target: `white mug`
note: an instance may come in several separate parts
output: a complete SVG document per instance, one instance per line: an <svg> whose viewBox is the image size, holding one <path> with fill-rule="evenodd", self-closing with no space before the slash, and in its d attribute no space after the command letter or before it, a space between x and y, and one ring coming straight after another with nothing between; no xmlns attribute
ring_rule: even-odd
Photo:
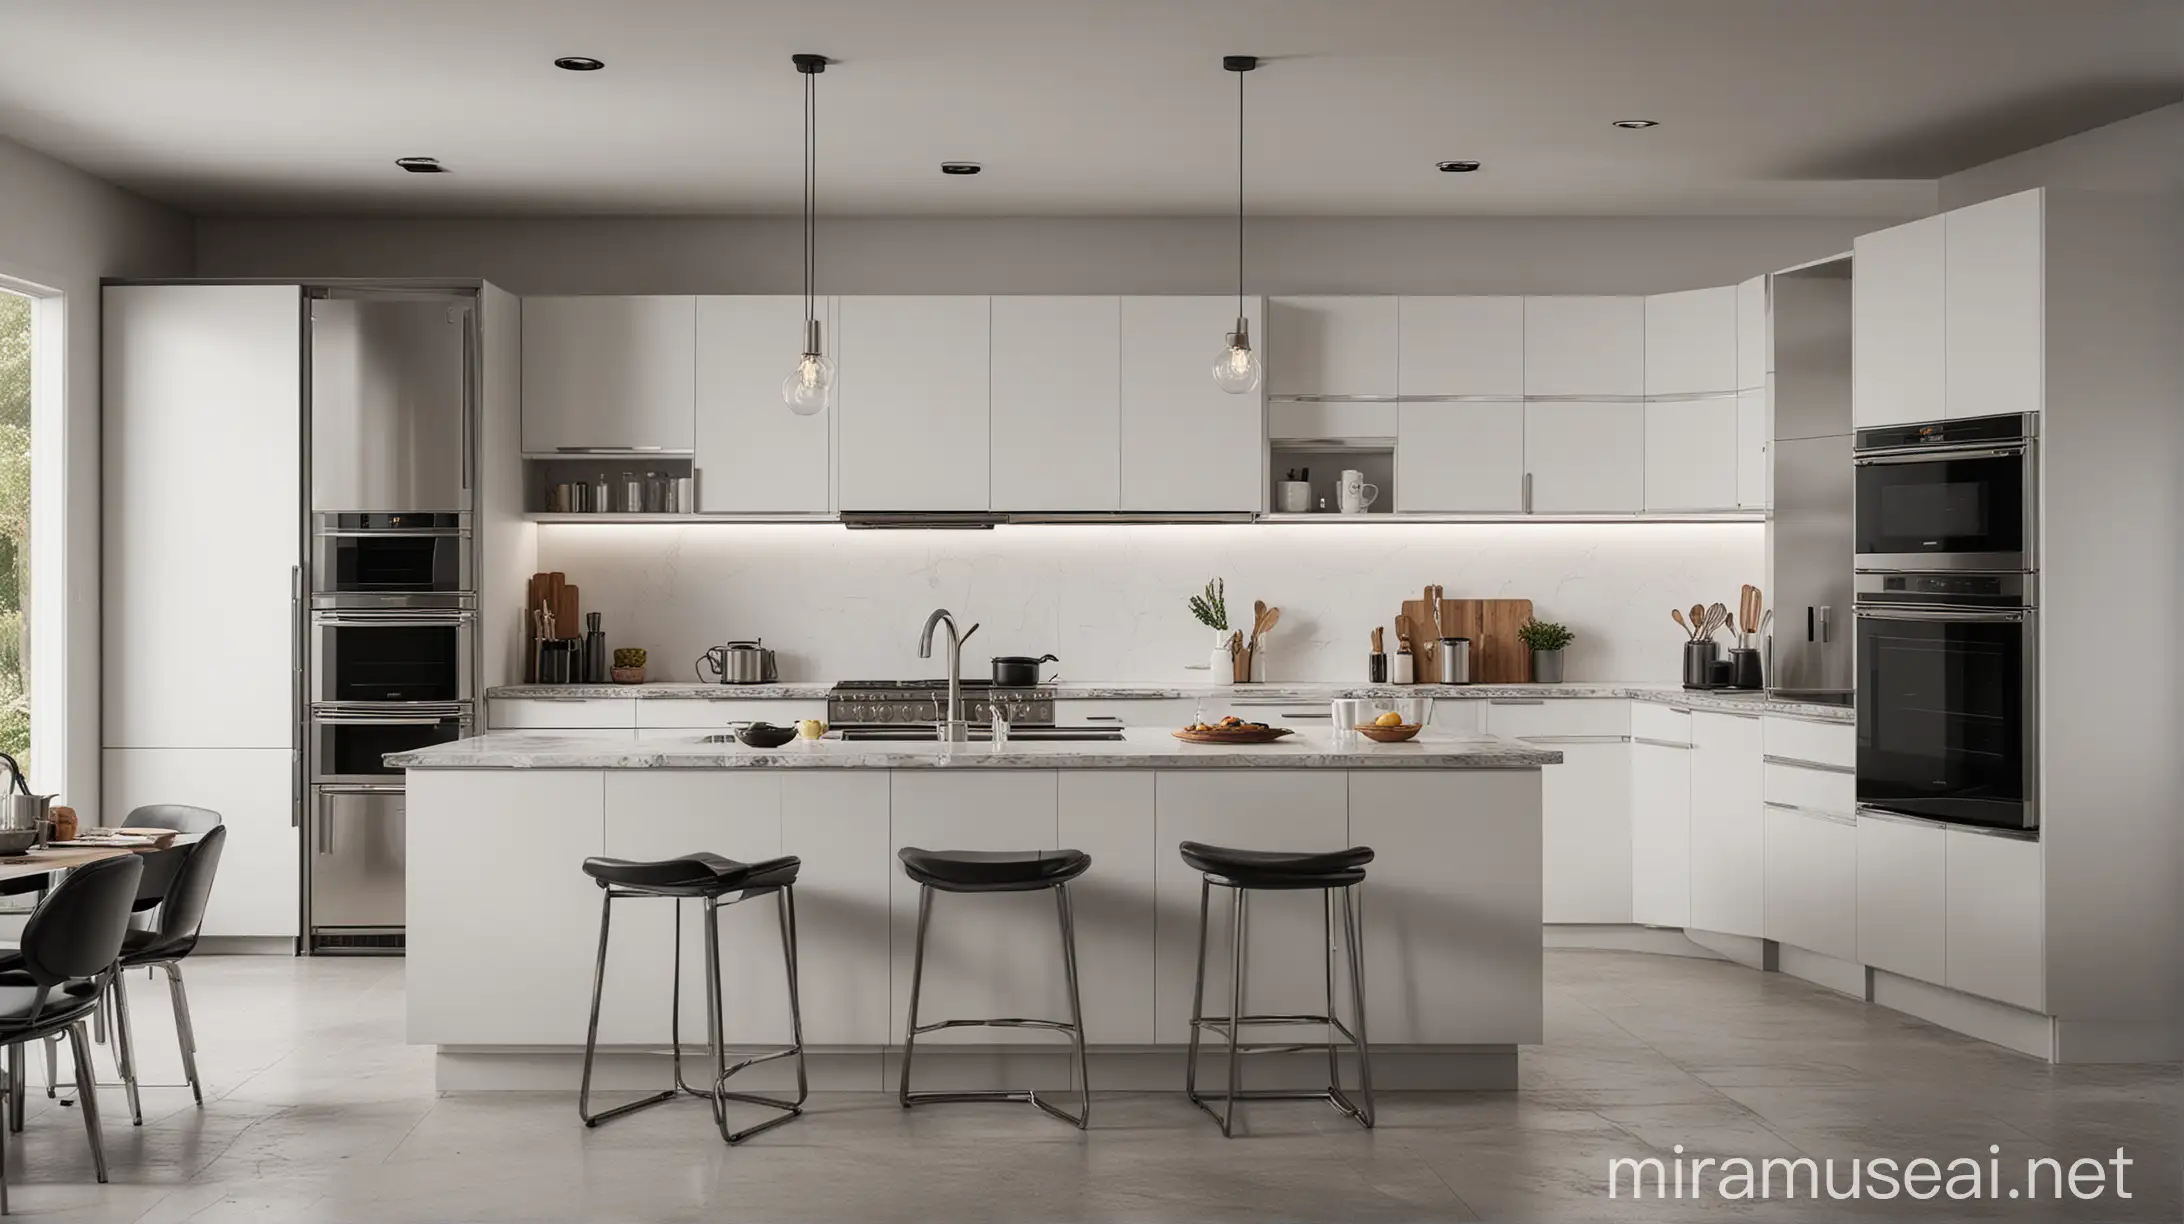
<svg viewBox="0 0 2184 1224"><path fill-rule="evenodd" d="M1363 514L1377 498L1379 491L1377 486L1365 482L1361 471L1352 469L1341 471L1339 485L1339 512L1346 514Z"/></svg>
<svg viewBox="0 0 2184 1224"><path fill-rule="evenodd" d="M1305 513L1311 511L1311 485L1304 481L1280 481L1276 485L1278 495L1277 504L1278 510L1284 513Z"/></svg>

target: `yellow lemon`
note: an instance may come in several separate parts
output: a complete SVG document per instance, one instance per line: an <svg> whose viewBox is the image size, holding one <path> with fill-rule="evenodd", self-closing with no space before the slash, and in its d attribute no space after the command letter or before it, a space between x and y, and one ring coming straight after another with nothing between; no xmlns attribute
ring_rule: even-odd
<svg viewBox="0 0 2184 1224"><path fill-rule="evenodd" d="M802 720L797 725L799 733L804 739L815 740L823 736L827 729L826 724L819 720Z"/></svg>
<svg viewBox="0 0 2184 1224"><path fill-rule="evenodd" d="M1400 726L1403 722L1401 715L1393 710L1381 714L1375 720L1375 725L1386 727Z"/></svg>

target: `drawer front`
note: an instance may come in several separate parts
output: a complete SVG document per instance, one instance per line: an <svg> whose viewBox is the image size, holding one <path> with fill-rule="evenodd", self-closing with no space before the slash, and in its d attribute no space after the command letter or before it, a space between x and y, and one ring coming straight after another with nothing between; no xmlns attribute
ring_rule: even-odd
<svg viewBox="0 0 2184 1224"><path fill-rule="evenodd" d="M633 699L524 698L491 700L487 705L490 729L629 729L635 726L637 701Z"/></svg>
<svg viewBox="0 0 2184 1224"><path fill-rule="evenodd" d="M1849 818L1855 814L1855 779L1853 774L1803 768L1770 761L1765 764L1764 797L1767 803Z"/></svg>
<svg viewBox="0 0 2184 1224"><path fill-rule="evenodd" d="M1850 769L1855 766L1855 725L1843 723L1822 723L1768 715L1764 720L1764 750L1767 756Z"/></svg>
<svg viewBox="0 0 2184 1224"><path fill-rule="evenodd" d="M1491 735L1517 738L1555 736L1623 736L1631 733L1631 702L1621 699L1488 699L1484 729Z"/></svg>
<svg viewBox="0 0 2184 1224"><path fill-rule="evenodd" d="M1394 403L1304 402L1275 401L1268 404L1268 431L1271 439L1348 439L1393 438L1397 435L1399 407Z"/></svg>
<svg viewBox="0 0 2184 1224"><path fill-rule="evenodd" d="M1117 724L1127 727L1152 727L1179 728L1193 721L1200 704L1197 699L1185 698L1155 699L1060 699L1055 702L1055 722L1062 725ZM1205 707L1210 716L1219 717L1217 710L1224 710L1209 699Z"/></svg>
<svg viewBox="0 0 2184 1224"><path fill-rule="evenodd" d="M825 720L827 702L823 699L702 699L650 699L634 703L636 727L650 730L699 729L717 730L732 724L763 721L786 726L805 719Z"/></svg>
<svg viewBox="0 0 2184 1224"><path fill-rule="evenodd" d="M1634 739L1687 746L1690 742L1690 714L1687 710L1649 702L1631 702L1630 707L1630 733Z"/></svg>

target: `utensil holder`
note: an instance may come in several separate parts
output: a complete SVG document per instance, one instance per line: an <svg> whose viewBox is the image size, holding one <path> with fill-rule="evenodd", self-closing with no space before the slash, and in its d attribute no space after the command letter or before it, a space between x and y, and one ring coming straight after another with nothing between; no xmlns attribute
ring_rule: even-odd
<svg viewBox="0 0 2184 1224"><path fill-rule="evenodd" d="M1683 654L1683 687L1696 690L1711 689L1716 687L1713 677L1713 664L1717 661L1719 652L1717 643L1708 638L1686 642Z"/></svg>

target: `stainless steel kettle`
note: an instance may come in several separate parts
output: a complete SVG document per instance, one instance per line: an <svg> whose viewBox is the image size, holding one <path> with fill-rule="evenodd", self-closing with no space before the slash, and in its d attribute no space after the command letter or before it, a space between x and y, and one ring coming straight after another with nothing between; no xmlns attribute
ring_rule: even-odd
<svg viewBox="0 0 2184 1224"><path fill-rule="evenodd" d="M0 763L5 763L11 774L5 793L0 795L0 854L19 854L43 842L55 795L34 795L29 793L27 784L16 761L6 753L0 753Z"/></svg>
<svg viewBox="0 0 2184 1224"><path fill-rule="evenodd" d="M759 640L744 641L732 641L708 650L698 662L699 679L705 682L707 671L722 684L744 684L773 683L779 679L775 652L762 646Z"/></svg>

